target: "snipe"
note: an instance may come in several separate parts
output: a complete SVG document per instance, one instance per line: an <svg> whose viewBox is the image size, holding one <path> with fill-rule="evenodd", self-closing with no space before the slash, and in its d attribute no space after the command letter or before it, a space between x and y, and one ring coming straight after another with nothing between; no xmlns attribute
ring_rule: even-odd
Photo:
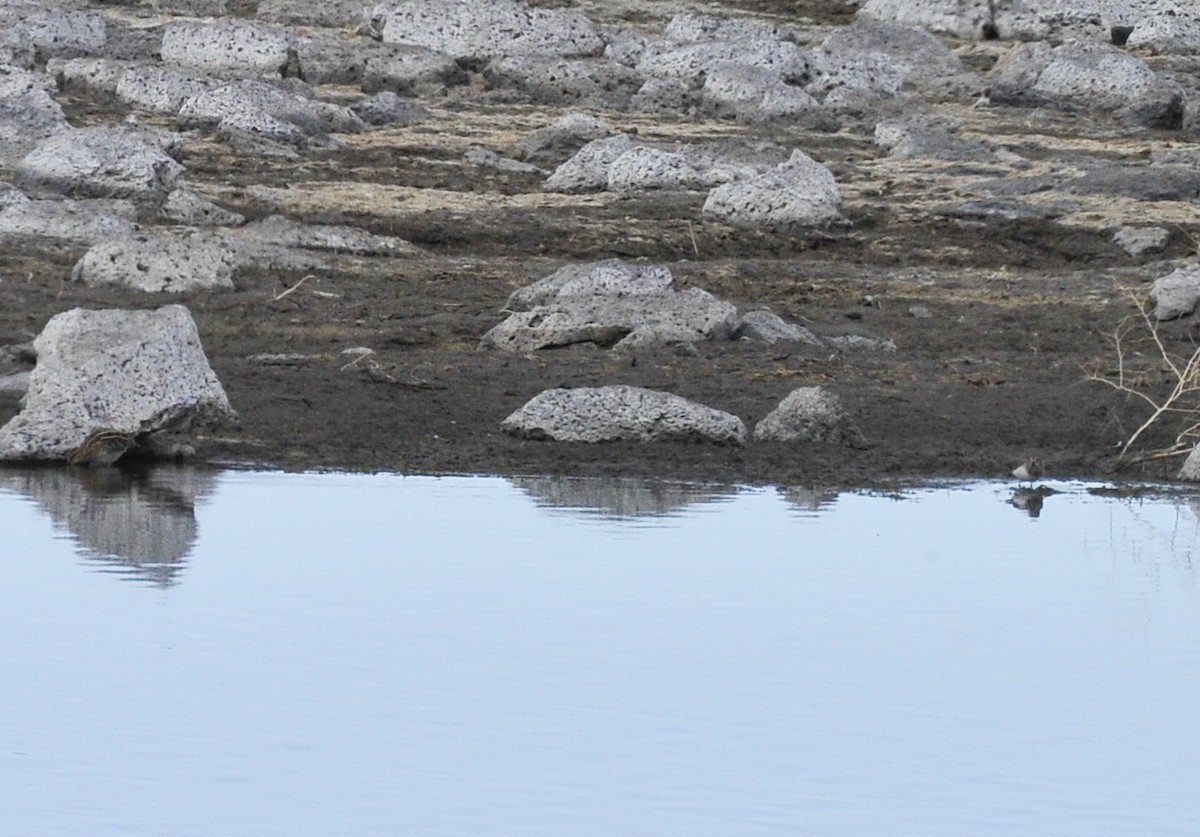
<svg viewBox="0 0 1200 837"><path fill-rule="evenodd" d="M135 444L135 435L111 429L103 428L94 431L87 436L79 446L67 452L66 459L68 464L89 467L99 467L113 464Z"/></svg>

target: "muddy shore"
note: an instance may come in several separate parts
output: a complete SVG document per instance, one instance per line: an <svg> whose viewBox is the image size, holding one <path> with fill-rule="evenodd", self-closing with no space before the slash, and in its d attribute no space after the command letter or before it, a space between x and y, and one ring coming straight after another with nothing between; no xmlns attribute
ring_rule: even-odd
<svg viewBox="0 0 1200 837"><path fill-rule="evenodd" d="M594 113L614 129L665 142L754 141L801 149L833 170L843 191L846 224L806 233L750 232L700 220L704 192L562 195L544 193L539 175L480 168L462 156L471 145L499 152L566 111L467 97L425 102L432 120L343 138L339 149L308 149L299 160L241 156L202 131L187 135L182 157L192 189L251 220L281 212L305 222L352 225L409 240L425 252L417 258L333 256L330 269L310 273L245 271L232 294L155 295L70 281L82 248L11 239L0 250L0 345L29 342L53 315L72 308L147 308L182 301L192 312L211 363L240 417L240 425L194 439L201 460L287 469L338 469L436 473L621 475L752 483L845 485L876 484L899 478L1002 477L1029 455L1040 456L1050 477L1170 477L1182 459L1157 459L1115 472L1117 447L1148 414L1143 404L1090 379L1116 370L1112 334L1135 313L1129 294L1194 257L1199 225L1190 201L1118 199L1106 194L1073 194L1071 210L1033 218L975 217L938 209L963 198L963 182L1013 174L1003 164L888 158L864 131L819 132L698 119L667 120L622 112ZM588 345L516 355L478 349L480 337L498 322L508 294L569 262L615 258L669 265L680 288L699 287L742 308L765 307L823 337L854 334L894 342L896 351L837 351L797 344L707 343L623 353ZM738 415L751 427L797 386L821 385L837 393L871 445L865 448L752 442L743 447L672 443L588 445L525 441L501 433L500 421L543 389L614 383L662 389ZM960 125L958 135L1021 153L1023 177L1088 161L1150 167L1151 151L1189 146L1178 132L1136 129L1087 116L974 105L966 98L938 106ZM1136 259L1112 241L1116 228L1155 223L1171 231L1166 250ZM59 98L75 126L118 122L127 112L114 104L63 94ZM1139 383L1153 393L1171 382L1134 335L1130 354L1150 370ZM1163 325L1166 346L1185 353L1198 337L1194 320ZM986 67L1003 45L957 44L965 58ZM1144 449L1170 444L1178 428L1163 424L1144 437ZM0 393L0 423L20 409L16 395ZM759 4L760 10L786 17L797 3ZM345 352L358 346L375 350L365 359ZM846 23L842 9L819 25ZM328 90L329 99L350 98L353 91Z"/></svg>

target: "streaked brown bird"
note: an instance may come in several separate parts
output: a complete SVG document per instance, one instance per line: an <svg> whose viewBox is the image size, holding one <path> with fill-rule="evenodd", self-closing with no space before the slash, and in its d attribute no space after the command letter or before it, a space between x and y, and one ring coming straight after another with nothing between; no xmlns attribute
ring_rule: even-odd
<svg viewBox="0 0 1200 837"><path fill-rule="evenodd" d="M71 465L89 467L98 467L112 465L133 446L136 439L135 435L108 428L103 428L91 432L79 446L67 452L66 461Z"/></svg>

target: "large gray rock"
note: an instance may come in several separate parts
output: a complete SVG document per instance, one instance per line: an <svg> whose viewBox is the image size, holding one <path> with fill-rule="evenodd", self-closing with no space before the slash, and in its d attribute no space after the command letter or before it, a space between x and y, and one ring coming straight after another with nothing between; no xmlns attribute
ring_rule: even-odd
<svg viewBox="0 0 1200 837"><path fill-rule="evenodd" d="M48 137L70 128L62 108L52 97L53 81L46 75L0 65L0 166L12 166Z"/></svg>
<svg viewBox="0 0 1200 837"><path fill-rule="evenodd" d="M176 293L200 290L233 290L239 262L236 255L223 238L208 232L154 230L100 243L90 248L76 264L72 273L73 280L89 285L116 284L143 291Z"/></svg>
<svg viewBox="0 0 1200 837"><path fill-rule="evenodd" d="M551 55L518 54L495 59L485 68L484 77L490 89L516 91L527 96L533 103L559 106L568 105L595 108L626 109L644 81L635 71L615 62L593 58L567 58Z"/></svg>
<svg viewBox="0 0 1200 837"><path fill-rule="evenodd" d="M733 335L734 339L758 341L772 344L782 342L797 342L819 347L825 344L807 328L784 320L767 309L759 309L741 314L736 330Z"/></svg>
<svg viewBox="0 0 1200 837"><path fill-rule="evenodd" d="M245 223L245 217L239 213L228 210L185 188L178 188L171 192L160 209L160 213L164 218L192 226L237 226Z"/></svg>
<svg viewBox="0 0 1200 837"><path fill-rule="evenodd" d="M43 8L13 15L0 13L0 26L6 26L10 22L14 24L5 37L33 46L37 59L66 58L101 54L105 50L106 38L106 23L101 15L91 11L52 9Z"/></svg>
<svg viewBox="0 0 1200 837"><path fill-rule="evenodd" d="M481 345L506 351L525 352L580 343L592 343L620 350L655 347L667 344L729 339L737 325L737 308L699 288L691 288L681 292L669 291L647 294L620 296L587 296L559 301L514 313L483 336Z"/></svg>
<svg viewBox="0 0 1200 837"><path fill-rule="evenodd" d="M627 193L651 190L702 190L713 185L706 177L706 172L701 170L687 154L644 145L635 145L614 160L608 168L607 187L610 192Z"/></svg>
<svg viewBox="0 0 1200 837"><path fill-rule="evenodd" d="M288 53L295 37L285 28L242 20L228 19L210 23L179 21L168 24L163 34L161 50L162 60L166 63L219 75L254 76L281 76L288 62Z"/></svg>
<svg viewBox="0 0 1200 837"><path fill-rule="evenodd" d="M507 312L528 311L540 306L595 297L613 298L639 297L661 294L672 289L673 277L669 269L661 265L630 264L619 259L610 259L599 262L568 264L545 277L512 293L505 306Z"/></svg>
<svg viewBox="0 0 1200 837"><path fill-rule="evenodd" d="M1200 266L1193 265L1179 268L1171 273L1155 280L1149 292L1149 298L1157 304L1153 315L1159 321L1171 320L1192 314L1200 302Z"/></svg>
<svg viewBox="0 0 1200 837"><path fill-rule="evenodd" d="M868 20L887 21L906 26L923 28L933 32L953 35L964 38L979 38L994 34L993 14L994 0L869 0L858 11L859 16Z"/></svg>
<svg viewBox="0 0 1200 837"><path fill-rule="evenodd" d="M186 101L215 86L215 82L202 74L155 64L134 66L122 73L115 87L116 96L126 104L156 113L175 115Z"/></svg>
<svg viewBox="0 0 1200 837"><path fill-rule="evenodd" d="M146 141L151 136L116 127L91 127L60 132L43 141L20 161L15 170L15 178L22 184L49 189L74 197L111 197L160 202L181 180L185 169L161 149L161 145Z"/></svg>
<svg viewBox="0 0 1200 837"><path fill-rule="evenodd" d="M1131 32L1126 43L1128 47L1145 49L1156 54L1195 55L1200 52L1200 10L1192 3L1181 3L1168 9L1158 10L1141 18Z"/></svg>
<svg viewBox="0 0 1200 837"><path fill-rule="evenodd" d="M835 124L820 102L809 93L800 87L783 82L775 70L738 63L727 62L714 65L706 74L700 93L700 105L705 112L720 118L731 117L740 121L757 124L772 123L785 123L813 129L833 129ZM639 93L639 106L647 98Z"/></svg>
<svg viewBox="0 0 1200 837"><path fill-rule="evenodd" d="M597 388L555 389L542 392L504 420L502 427L506 432L526 438L591 443L610 441L706 441L724 444L744 444L746 432L743 422L736 416L688 400L673 394L624 385L616 385Z"/></svg>
<svg viewBox="0 0 1200 837"><path fill-rule="evenodd" d="M427 47L462 59L482 59L515 54L538 54L579 57L599 54L604 48L603 42L585 15L552 8L532 7L517 0L409 0L399 5L382 4L374 10L375 24L385 42L414 44Z"/></svg>
<svg viewBox="0 0 1200 837"><path fill-rule="evenodd" d="M130 234L134 231L137 214L136 206L129 201L94 199L81 201L67 200L31 200L11 203L0 212L0 234L47 238L71 243L88 245L113 238Z"/></svg>
<svg viewBox="0 0 1200 837"><path fill-rule="evenodd" d="M215 126L221 123L250 126L258 125L265 120L272 120L276 123L285 123L305 136L315 136L327 133L357 133L366 129L366 125L348 108L323 102L319 102L261 81L244 80L219 86L187 99L179 109L179 118L187 125Z"/></svg>
<svg viewBox="0 0 1200 837"><path fill-rule="evenodd" d="M294 26L308 26L335 29L358 26L362 21L366 4L363 0L323 0L317 4L310 0L259 0L256 13L257 17L269 22Z"/></svg>
<svg viewBox="0 0 1200 837"><path fill-rule="evenodd" d="M610 136L614 133L612 129L595 117L579 111L574 111L566 114L548 126L536 130L512 144L508 150L513 157L528 161L560 160L577 152L589 142Z"/></svg>
<svg viewBox="0 0 1200 837"><path fill-rule="evenodd" d="M1178 128L1183 120L1183 94L1178 84L1160 77L1140 58L1104 43L1076 41L1052 48L1041 42L1017 45L999 60L989 75L992 103L1108 113L1124 122L1145 127Z"/></svg>
<svg viewBox="0 0 1200 837"><path fill-rule="evenodd" d="M705 218L744 228L787 231L823 225L840 220L841 194L832 173L825 167L797 149L789 160L771 171L743 180L734 181L713 189L704 204L703 213Z"/></svg>
<svg viewBox="0 0 1200 837"><path fill-rule="evenodd" d="M865 441L860 431L850 422L839 397L821 387L802 387L792 391L777 407L756 425L753 436L756 441L795 442L799 441L831 443L862 447Z"/></svg>
<svg viewBox="0 0 1200 837"><path fill-rule="evenodd" d="M880 55L897 71L900 81L923 92L935 95L954 95L978 90L979 77L966 71L960 58L938 39L924 30L889 23L864 20L851 26L837 29L823 41L816 62L818 70L826 72L841 65Z"/></svg>
<svg viewBox="0 0 1200 837"><path fill-rule="evenodd" d="M453 57L426 47L409 44L375 44L375 47L363 50L362 90L367 93L386 91L415 96L441 96L450 88L466 84L468 75Z"/></svg>
<svg viewBox="0 0 1200 837"><path fill-rule="evenodd" d="M0 460L60 460L97 428L137 434L231 421L236 417L216 376L207 362L191 315L184 306L171 305L155 311L89 310L76 308L53 317L35 341L38 363L33 371L22 411L0 430Z"/></svg>
<svg viewBox="0 0 1200 837"><path fill-rule="evenodd" d="M679 43L687 43L703 41L754 41L758 42L783 41L795 41L803 34L791 28L742 17L722 17L689 11L676 13L664 28L662 34L664 40Z"/></svg>
<svg viewBox="0 0 1200 837"><path fill-rule="evenodd" d="M731 64L756 68L770 73L783 83L805 85L813 76L812 53L789 41L777 41L738 40L734 41L704 41L679 45L664 45L661 49L647 50L636 66L637 73L644 78L673 78L683 80L694 86L701 86L706 75L718 66Z"/></svg>
<svg viewBox="0 0 1200 837"><path fill-rule="evenodd" d="M543 184L543 189L547 191L573 193L605 190L608 185L609 170L613 162L633 147L633 142L627 134L619 134L594 140L585 145L573 156L559 166Z"/></svg>

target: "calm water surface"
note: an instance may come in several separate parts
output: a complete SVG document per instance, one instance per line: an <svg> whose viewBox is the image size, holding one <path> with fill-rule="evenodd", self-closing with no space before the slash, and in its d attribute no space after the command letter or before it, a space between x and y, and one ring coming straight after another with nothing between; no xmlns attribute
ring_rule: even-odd
<svg viewBox="0 0 1200 837"><path fill-rule="evenodd" d="M0 824L15 835L579 834L1200 835L1200 592L1197 587L1198 514L1186 499L1108 500L1067 484L1031 512L1008 484L913 490L894 496L577 481L158 471L135 480L45 470L0 472Z"/></svg>

